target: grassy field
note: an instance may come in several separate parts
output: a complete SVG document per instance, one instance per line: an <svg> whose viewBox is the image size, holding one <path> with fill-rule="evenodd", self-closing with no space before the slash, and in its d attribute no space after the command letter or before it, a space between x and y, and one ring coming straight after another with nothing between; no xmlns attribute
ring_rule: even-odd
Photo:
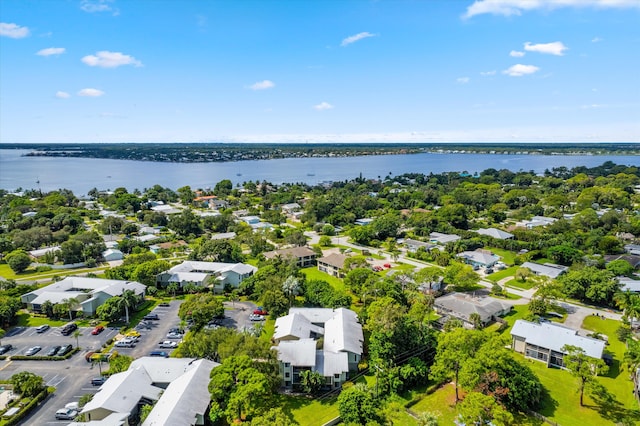
<svg viewBox="0 0 640 426"><path fill-rule="evenodd" d="M89 272L98 273L110 268L108 266L104 266L95 268L73 269L55 270L54 269L41 272L36 272L35 268L30 268L23 272L17 274L10 268L8 264L0 264L0 276L6 279L23 280L33 280L46 279L61 275L73 275L83 273L91 273Z"/></svg>
<svg viewBox="0 0 640 426"><path fill-rule="evenodd" d="M338 407L336 397L330 399L321 401L304 397L279 395L277 406L283 407L283 411L291 416L298 424L308 426L320 426L338 416Z"/></svg>
<svg viewBox="0 0 640 426"><path fill-rule="evenodd" d="M509 266L514 265L514 262L516 254L513 252L508 250L492 247L486 247L485 249L489 250L495 254L501 257L501 261L505 263L505 264Z"/></svg>
<svg viewBox="0 0 640 426"><path fill-rule="evenodd" d="M522 281L519 279L515 278L505 283L505 285L518 288L524 290L528 290L532 288L536 285L535 281L531 279L525 280L527 281Z"/></svg>
<svg viewBox="0 0 640 426"><path fill-rule="evenodd" d="M334 289L338 290L345 291L345 288L343 280L318 270L316 267L312 267L308 268L305 268L301 270L306 276L308 280L323 280L329 283Z"/></svg>
<svg viewBox="0 0 640 426"><path fill-rule="evenodd" d="M487 276L486 278L491 281L496 282L508 277L513 277L518 267L516 266L512 266L510 267L500 271L495 272Z"/></svg>

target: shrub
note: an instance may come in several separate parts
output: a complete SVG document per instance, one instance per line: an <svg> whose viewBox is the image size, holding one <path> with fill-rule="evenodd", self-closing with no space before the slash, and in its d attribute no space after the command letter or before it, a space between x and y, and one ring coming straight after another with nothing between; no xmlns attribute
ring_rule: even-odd
<svg viewBox="0 0 640 426"><path fill-rule="evenodd" d="M629 338L631 338L632 334L631 330L629 326L623 324L617 328L616 333L618 340L622 342L626 342Z"/></svg>

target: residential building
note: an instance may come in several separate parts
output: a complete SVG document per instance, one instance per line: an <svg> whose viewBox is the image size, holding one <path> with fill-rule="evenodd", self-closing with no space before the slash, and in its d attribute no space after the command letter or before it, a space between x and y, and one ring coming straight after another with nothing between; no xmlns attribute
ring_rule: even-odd
<svg viewBox="0 0 640 426"><path fill-rule="evenodd" d="M404 239L402 243L405 247L408 252L415 253L419 248L423 248L426 250L430 250L436 247L434 244L421 241L407 238L405 239Z"/></svg>
<svg viewBox="0 0 640 426"><path fill-rule="evenodd" d="M167 204L158 204L160 205L152 206L150 209L156 212L160 212L165 214L168 215L181 213L183 211L180 209Z"/></svg>
<svg viewBox="0 0 640 426"><path fill-rule="evenodd" d="M144 357L134 360L127 371L112 375L88 403L83 407L81 412L89 422L74 422L72 426L108 426L135 425L134 420L139 415L139 408L144 404L154 406L141 426L157 426L161 425L182 426L191 426L207 424L206 414L210 403L210 395L208 391L209 378L211 370L220 364L205 359Z"/></svg>
<svg viewBox="0 0 640 426"><path fill-rule="evenodd" d="M620 276L615 278L620 285L620 291L627 291L635 293L640 293L640 281L629 277Z"/></svg>
<svg viewBox="0 0 640 426"><path fill-rule="evenodd" d="M531 220L527 221L524 222L525 227L529 229L540 226L547 226L557 221L559 219L541 216L534 216Z"/></svg>
<svg viewBox="0 0 640 426"><path fill-rule="evenodd" d="M171 283L178 283L182 288L189 283L199 286L207 284L216 292L222 292L225 286L229 285L233 287L238 287L243 280L253 275L258 270L254 266L242 263L200 262L202 261L184 261L184 262L171 268L157 275L156 280L158 286L165 287Z"/></svg>
<svg viewBox="0 0 640 426"><path fill-rule="evenodd" d="M274 348L278 353L278 357L283 385L288 388L298 387L300 383L300 374L306 370L318 372L325 378L325 388L338 388L348 379L350 371L356 371L362 355L364 338L362 328L354 311L344 308L335 309L325 308L291 308L289 314L276 320L275 329L273 339L277 344ZM322 342L322 349L318 348L320 338Z"/></svg>
<svg viewBox="0 0 640 426"><path fill-rule="evenodd" d="M565 344L582 348L587 356L598 359L602 358L605 345L605 341L593 338L580 336L577 331L552 322L536 323L517 319L511 331L512 341L512 349L517 352L522 353L525 357L544 362L550 367L565 368L563 358L566 353L562 349Z"/></svg>
<svg viewBox="0 0 640 426"><path fill-rule="evenodd" d="M77 277L67 277L62 280L22 295L20 300L26 305L28 309L37 312L41 312L41 305L47 301L57 304L70 299L76 299L79 303L77 310L82 312L86 316L94 316L98 307L102 305L109 298L122 295L125 290L132 290L142 300L145 294L146 286L138 282L131 281L111 280L97 278Z"/></svg>
<svg viewBox="0 0 640 426"><path fill-rule="evenodd" d="M218 240L233 239L236 237L236 233L234 232L229 232L225 233L221 233L213 234L211 237L212 240Z"/></svg>
<svg viewBox="0 0 640 426"><path fill-rule="evenodd" d="M286 215L291 215L295 212L299 211L301 208L300 204L299 204L295 202L293 203L283 204L281 207L282 212Z"/></svg>
<svg viewBox="0 0 640 426"><path fill-rule="evenodd" d="M461 258L465 263L471 265L474 269L481 268L490 268L496 264L499 261L500 257L487 250L478 249L474 251L465 251L458 254L457 253L457 257Z"/></svg>
<svg viewBox="0 0 640 426"><path fill-rule="evenodd" d="M143 243L147 243L161 238L162 237L156 234L143 234L145 235L135 236L133 237L135 240Z"/></svg>
<svg viewBox="0 0 640 426"><path fill-rule="evenodd" d="M32 250L28 252L29 256L36 260L37 260L49 253L53 253L54 254L58 251L60 250L60 246L51 246L53 247L49 247L33 250Z"/></svg>
<svg viewBox="0 0 640 426"><path fill-rule="evenodd" d="M447 234L436 232L431 232L429 237L431 242L435 244L438 244L445 245L450 242L454 242L461 239L461 237L457 235L451 234Z"/></svg>
<svg viewBox="0 0 640 426"><path fill-rule="evenodd" d="M371 218L360 218L355 220L355 225L362 226L371 224L373 221L373 219Z"/></svg>
<svg viewBox="0 0 640 426"><path fill-rule="evenodd" d="M474 313L480 315L480 321L483 325L487 325L498 317L503 316L512 310L512 304L498 299L486 296L475 296L464 293L451 293L435 299L434 308L438 314L449 316L459 319L468 327L472 327L475 325L471 317Z"/></svg>
<svg viewBox="0 0 640 426"><path fill-rule="evenodd" d="M347 257L343 254L336 253L332 253L327 256L317 259L318 270L339 278L343 278L345 276L344 269L344 263Z"/></svg>
<svg viewBox="0 0 640 426"><path fill-rule="evenodd" d="M481 235L485 235L497 239L505 240L508 239L513 239L514 235L508 232L495 228L482 228L475 231Z"/></svg>
<svg viewBox="0 0 640 426"><path fill-rule="evenodd" d="M111 248L102 252L102 256L105 261L114 261L121 260L124 258L124 254L119 250L117 249Z"/></svg>
<svg viewBox="0 0 640 426"><path fill-rule="evenodd" d="M317 254L311 248L304 246L300 247L296 247L271 251L263 253L266 259L273 259L280 257L286 260L290 259L295 260L298 267L306 267L314 265Z"/></svg>
<svg viewBox="0 0 640 426"><path fill-rule="evenodd" d="M640 268L640 255L628 254L621 255L604 255L605 263L607 264L613 261L619 260L623 260L635 269Z"/></svg>
<svg viewBox="0 0 640 426"><path fill-rule="evenodd" d="M520 266L531 270L533 274L540 276L545 276L554 279L564 273L568 271L569 268L565 266L551 263L540 264L532 262L525 262Z"/></svg>

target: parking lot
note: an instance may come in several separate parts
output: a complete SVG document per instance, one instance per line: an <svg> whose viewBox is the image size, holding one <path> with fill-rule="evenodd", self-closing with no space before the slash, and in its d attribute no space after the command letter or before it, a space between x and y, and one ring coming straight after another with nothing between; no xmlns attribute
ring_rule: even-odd
<svg viewBox="0 0 640 426"><path fill-rule="evenodd" d="M56 386L56 391L42 405L23 420L22 424L37 425L67 425L69 421L55 421L55 412L69 402L76 401L84 394L97 392L99 387L90 385L91 378L100 377L100 370L109 366L104 363L102 365L87 363L84 355L90 351L99 351L105 342L119 333L119 329L107 328L98 335L91 335L92 327L79 328L81 335L78 340L81 351L68 359L60 361L40 360L10 360L0 361L0 379L7 380L14 374L23 371L30 371L43 377L47 386ZM168 330L179 325L178 310L181 301L172 301L168 307L157 307L151 312L158 314L159 320L141 322L136 328L141 336L134 348L117 348L119 353L137 358L148 355L151 351L159 350L159 342L166 340ZM42 346L42 350L35 355L44 355L53 346L71 344L75 347L77 341L73 335L63 336L60 331L61 327L51 328L42 333L37 333L35 327L17 327L8 331L1 344L11 344L14 348L4 355L23 355L26 350L35 345ZM160 349L169 353L172 349Z"/></svg>

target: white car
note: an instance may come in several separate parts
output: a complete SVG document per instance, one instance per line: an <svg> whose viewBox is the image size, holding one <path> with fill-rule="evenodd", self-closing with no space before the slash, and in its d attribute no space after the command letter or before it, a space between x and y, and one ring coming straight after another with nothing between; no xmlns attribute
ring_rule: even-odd
<svg viewBox="0 0 640 426"><path fill-rule="evenodd" d="M179 333L173 332L169 332L166 336L167 339L182 339L183 337L183 335Z"/></svg>
<svg viewBox="0 0 640 426"><path fill-rule="evenodd" d="M178 343L174 341L168 341L170 340L166 341L160 342L159 347L162 348L168 348L172 349L177 347L178 345Z"/></svg>
<svg viewBox="0 0 640 426"><path fill-rule="evenodd" d="M71 402L66 404L64 408L67 409L69 409L79 411L79 402L75 401L76 402Z"/></svg>
<svg viewBox="0 0 640 426"><path fill-rule="evenodd" d="M129 339L123 339L121 340L116 342L114 346L117 347L131 348L135 347L135 340Z"/></svg>
<svg viewBox="0 0 640 426"><path fill-rule="evenodd" d="M58 420L74 420L77 415L78 415L78 411L73 409L67 408L56 410L55 417Z"/></svg>

